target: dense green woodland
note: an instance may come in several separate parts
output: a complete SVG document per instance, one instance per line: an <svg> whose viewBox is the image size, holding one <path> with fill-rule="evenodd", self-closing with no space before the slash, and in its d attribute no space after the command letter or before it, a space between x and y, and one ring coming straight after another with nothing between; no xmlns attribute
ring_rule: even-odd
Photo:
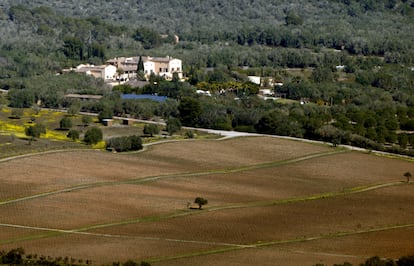
<svg viewBox="0 0 414 266"><path fill-rule="evenodd" d="M16 108L32 107L35 103L52 108L79 106L80 110L100 113L102 117L125 115L146 119L158 116L167 120L178 118L183 125L285 135L330 141L336 144L345 144L414 155L414 33L414 0L391 0L377 1L348 0L302 1L235 0L223 1L214 0L124 1L87 1L5 0L0 3L0 89L8 90L8 98L0 97L0 102ZM153 76L149 84L140 88L121 85L113 89L106 87L103 81L76 74L56 75L64 68L83 63L101 64L111 57L136 55L173 56L183 60L184 73L188 80L167 82ZM259 75L284 84L280 87L272 87L268 81L265 86L275 91L277 95L293 101L265 101L256 97L259 87L247 81L247 75ZM120 93L149 93L168 96L169 100L163 103L120 99ZM79 102L63 98L66 93L98 94L105 95L100 102ZM195 95L196 89L209 90L213 97ZM175 43L175 34L181 41Z"/></svg>

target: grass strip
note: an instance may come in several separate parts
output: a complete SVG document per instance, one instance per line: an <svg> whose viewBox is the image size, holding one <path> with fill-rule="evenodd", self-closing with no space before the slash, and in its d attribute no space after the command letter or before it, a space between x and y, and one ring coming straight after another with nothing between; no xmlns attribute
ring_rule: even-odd
<svg viewBox="0 0 414 266"><path fill-rule="evenodd" d="M11 244L28 241L35 240L43 239L53 237L62 235L63 233L55 231L51 231L41 234L31 235L15 238L12 239L0 240L0 245Z"/></svg>
<svg viewBox="0 0 414 266"><path fill-rule="evenodd" d="M69 230L52 229L44 228L39 228L38 230L50 231L53 234L49 235L43 234L8 240L4 240L0 241L0 244L8 243L12 243L35 239L41 238L52 237L65 234L83 234L88 231L113 227L148 222L156 222L171 219L193 215L204 214L202 213L234 209L264 207L268 207L276 205L297 203L302 202L325 199L360 193L392 186L403 185L408 184L404 182L393 182L391 183L375 184L350 188L342 191L334 192L329 192L320 194L270 201L251 202L249 203L221 206L217 206L203 209L204 210L189 210L185 209L180 211L163 215L153 216L127 220L109 223L92 225L80 228ZM25 228L24 226L14 226L16 227ZM27 229L37 229L28 227ZM270 244L274 242L266 242ZM105 237L105 234L100 235ZM236 246L240 245L234 244Z"/></svg>
<svg viewBox="0 0 414 266"><path fill-rule="evenodd" d="M348 151L339 149L338 150L312 154L304 156L286 160L274 162L269 162L246 166L224 169L220 169L207 171L197 172L182 173L151 176L142 178L108 182L101 182L86 184L82 184L54 191L43 192L36 194L24 197L7 199L0 201L0 206L3 205L17 203L23 201L55 195L63 193L106 186L113 186L127 184L139 184L153 182L161 179L187 177L196 177L208 175L236 173L246 171L276 167L299 162L325 156L329 156ZM44 153L51 153L58 152L60 151L50 151ZM30 156L32 155L24 155L20 157ZM81 149L80 149L80 151L86 151ZM9 160L8 158L3 161Z"/></svg>
<svg viewBox="0 0 414 266"><path fill-rule="evenodd" d="M255 243L239 246L229 247L225 248L213 249L202 251L187 253L171 256L160 257L154 258L148 258L144 260L153 263L174 260L183 259L216 254L230 252L244 249L249 248L263 248L281 245L300 243L320 240L324 239L328 239L339 238L356 235L372 233L384 231L394 230L407 228L414 227L414 224L406 224L404 225L394 225L364 230L360 230L351 232L344 232L330 233L322 235L316 236L305 237L290 239Z"/></svg>

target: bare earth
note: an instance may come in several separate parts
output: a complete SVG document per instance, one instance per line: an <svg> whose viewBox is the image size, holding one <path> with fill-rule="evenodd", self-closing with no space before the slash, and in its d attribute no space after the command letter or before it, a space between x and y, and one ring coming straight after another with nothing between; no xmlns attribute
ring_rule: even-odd
<svg viewBox="0 0 414 266"><path fill-rule="evenodd" d="M131 259L138 261L146 260L156 265L304 265L343 263L347 261L357 264L374 255L391 258L412 254L414 247L414 199L414 185L404 182L403 172L414 171L414 164L407 160L387 158L365 153L336 150L326 146L268 137L242 137L232 139L176 142L153 145L143 152L126 154L116 154L99 151L69 151L34 155L0 162L0 250L22 247L29 253L57 257L72 257L104 264ZM199 195L210 201L201 211L192 202Z"/></svg>

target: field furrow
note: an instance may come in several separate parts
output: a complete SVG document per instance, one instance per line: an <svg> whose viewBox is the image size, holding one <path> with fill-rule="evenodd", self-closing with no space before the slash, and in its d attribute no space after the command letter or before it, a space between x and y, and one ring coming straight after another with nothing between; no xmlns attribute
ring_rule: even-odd
<svg viewBox="0 0 414 266"><path fill-rule="evenodd" d="M409 254L414 247L410 241L400 241L404 236L414 236L414 186L404 178L403 174L414 169L411 161L283 139L262 137L244 137L235 139L171 142L155 145L140 153L118 154L96 151L64 151L19 157L0 162L0 249L23 247L27 252L56 257L68 256L92 260L97 264L107 264L128 259L149 261L155 265L241 265L250 264L271 265L275 261L290 259L292 265L303 265L294 262L294 257L310 266L319 263L340 263L342 258L357 263L363 258L375 255L396 257ZM200 210L193 202L196 197L205 197L209 202ZM355 241L365 242L366 248L354 249Z"/></svg>

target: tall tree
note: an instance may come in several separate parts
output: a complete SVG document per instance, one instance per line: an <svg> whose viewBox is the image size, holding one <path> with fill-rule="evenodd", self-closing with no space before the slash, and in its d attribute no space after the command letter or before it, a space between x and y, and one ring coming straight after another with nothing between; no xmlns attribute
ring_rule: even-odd
<svg viewBox="0 0 414 266"><path fill-rule="evenodd" d="M179 119L175 118L169 118L167 121L166 128L169 135L172 135L177 132L181 130L181 123Z"/></svg>
<svg viewBox="0 0 414 266"><path fill-rule="evenodd" d="M138 61L137 68L137 79L142 81L146 80L145 75L144 68L144 64L142 58L142 56L140 56Z"/></svg>
<svg viewBox="0 0 414 266"><path fill-rule="evenodd" d="M187 98L183 98L179 104L178 109L179 113L179 117L182 124L188 126L195 126L199 123L198 122L201 112L201 105L199 100L194 98L186 97Z"/></svg>

